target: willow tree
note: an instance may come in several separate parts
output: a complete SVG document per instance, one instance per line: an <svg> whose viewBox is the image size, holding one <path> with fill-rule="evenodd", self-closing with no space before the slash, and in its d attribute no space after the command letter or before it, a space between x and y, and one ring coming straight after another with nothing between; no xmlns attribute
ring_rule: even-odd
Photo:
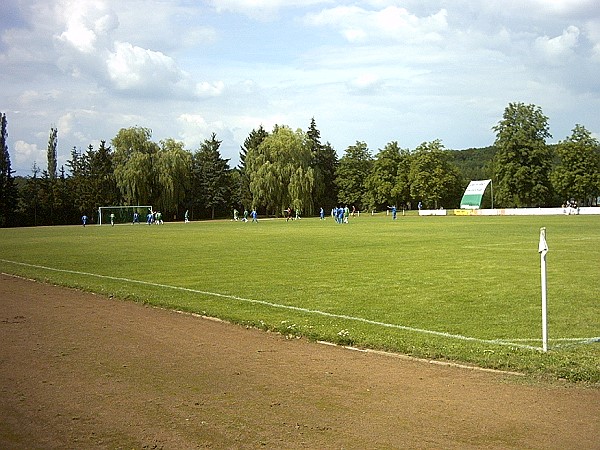
<svg viewBox="0 0 600 450"><path fill-rule="evenodd" d="M169 138L160 142L160 148L155 157L155 163L154 167L156 180L156 184L159 189L157 197L157 206L160 211L176 213L183 202L187 192L190 187L190 177L192 160L192 156L190 152L184 149L184 143Z"/></svg>
<svg viewBox="0 0 600 450"><path fill-rule="evenodd" d="M312 194L314 183L314 171L311 165L312 158L311 149L307 136L302 130L293 131L289 127L276 125L272 133L264 139L258 147L249 149L246 158L246 169L250 182L250 188L253 198L254 207L264 206L268 213L277 213L289 207L299 210L312 210Z"/></svg>
<svg viewBox="0 0 600 450"><path fill-rule="evenodd" d="M155 203L158 198L158 187L154 165L159 146L150 140L152 133L150 129L141 127L122 128L112 142L114 153L113 159L115 166L114 172L117 185L126 203L130 205L149 204Z"/></svg>
<svg viewBox="0 0 600 450"><path fill-rule="evenodd" d="M183 149L183 144L172 139L161 141L160 146L151 140L151 129L139 127L133 127L120 130L112 142L114 153L113 157L115 177L117 184L126 204L133 205L147 204L158 208L163 212L177 212L179 204L184 200L186 190L189 185L189 176L191 168L191 154Z"/></svg>

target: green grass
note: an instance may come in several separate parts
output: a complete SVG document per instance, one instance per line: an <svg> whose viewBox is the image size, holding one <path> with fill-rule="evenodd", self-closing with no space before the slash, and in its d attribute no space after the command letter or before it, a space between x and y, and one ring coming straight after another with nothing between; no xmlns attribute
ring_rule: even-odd
<svg viewBox="0 0 600 450"><path fill-rule="evenodd" d="M419 357L458 361L484 367L518 371L538 377L600 383L600 343L581 344L567 339L600 337L600 216L502 217L435 217L401 216L394 222L384 215L366 215L339 226L331 220L305 219L299 221L263 220L256 224L225 221L182 223L169 223L162 226L134 225L0 229L0 271L164 307L199 313L290 335L398 352ZM526 347L541 347L540 257L537 250L541 226L547 227L548 252L549 353ZM149 284L135 283L116 278L124 278ZM503 346L494 339L513 343ZM96 277L72 271L105 276Z"/></svg>

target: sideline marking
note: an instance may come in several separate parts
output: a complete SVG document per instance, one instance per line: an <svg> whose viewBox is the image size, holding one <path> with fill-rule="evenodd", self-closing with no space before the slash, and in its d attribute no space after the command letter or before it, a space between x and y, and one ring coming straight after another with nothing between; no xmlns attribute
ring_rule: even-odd
<svg viewBox="0 0 600 450"><path fill-rule="evenodd" d="M227 294L223 294L182 287L112 276L91 273L66 269L61 269L15 261L0 258L0 261L22 266L41 269L58 272L80 275L157 287L228 299L267 306L275 308L291 310L299 312L364 323L390 328L453 339L496 345L510 346L525 349L541 351L541 347L505 341L501 339L497 340L483 339L437 331L417 328L383 322L357 317L288 305L284 305L265 301L245 298Z"/></svg>
<svg viewBox="0 0 600 450"><path fill-rule="evenodd" d="M422 358L379 350L371 349L364 349L351 346L345 346L325 341L315 341L319 344L330 346L363 353L370 353L389 357L435 365L454 367L464 369L509 375L520 376L524 376L524 373L474 366L448 361L441 361Z"/></svg>

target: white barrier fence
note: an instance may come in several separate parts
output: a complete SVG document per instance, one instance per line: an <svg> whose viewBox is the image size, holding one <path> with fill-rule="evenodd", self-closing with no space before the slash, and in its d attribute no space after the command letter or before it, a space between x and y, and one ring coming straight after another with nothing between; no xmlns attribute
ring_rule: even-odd
<svg viewBox="0 0 600 450"><path fill-rule="evenodd" d="M600 207L591 207L569 208L557 207L559 208L511 208L489 209L462 209L448 210L444 209L432 210L419 210L419 216L439 216L454 215L477 216L496 216L541 215L600 215Z"/></svg>

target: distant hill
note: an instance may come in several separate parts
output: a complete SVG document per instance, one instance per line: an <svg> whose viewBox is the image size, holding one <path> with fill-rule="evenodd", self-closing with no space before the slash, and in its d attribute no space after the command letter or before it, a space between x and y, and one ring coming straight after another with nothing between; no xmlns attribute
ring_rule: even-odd
<svg viewBox="0 0 600 450"><path fill-rule="evenodd" d="M481 148L472 148L461 150L451 150L448 152L453 163L460 169L461 173L467 182L473 180L492 179L492 162L497 148L492 146Z"/></svg>

